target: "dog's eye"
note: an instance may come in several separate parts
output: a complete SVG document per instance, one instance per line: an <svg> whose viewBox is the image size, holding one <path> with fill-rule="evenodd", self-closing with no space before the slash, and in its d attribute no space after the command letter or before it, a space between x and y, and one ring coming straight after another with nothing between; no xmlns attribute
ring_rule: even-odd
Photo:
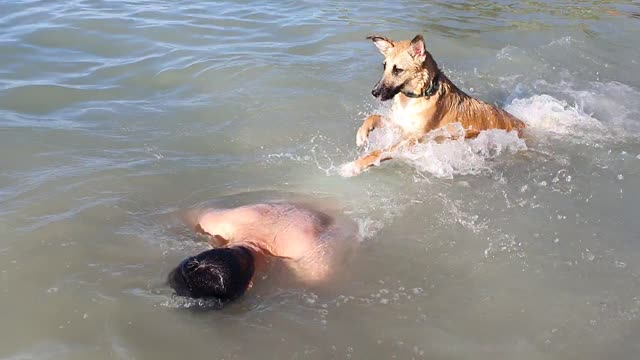
<svg viewBox="0 0 640 360"><path fill-rule="evenodd" d="M398 75L401 74L404 70L405 69L401 69L394 65L393 70L392 68L392 72L394 75Z"/></svg>
<svg viewBox="0 0 640 360"><path fill-rule="evenodd" d="M384 62L383 65L383 69L386 69L386 62Z"/></svg>

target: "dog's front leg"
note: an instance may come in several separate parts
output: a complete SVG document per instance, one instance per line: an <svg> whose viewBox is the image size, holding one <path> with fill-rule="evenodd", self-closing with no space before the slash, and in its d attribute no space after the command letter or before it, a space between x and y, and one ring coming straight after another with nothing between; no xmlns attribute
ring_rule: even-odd
<svg viewBox="0 0 640 360"><path fill-rule="evenodd" d="M361 146L365 144L368 140L368 135L372 130L381 126L382 124L382 116L374 114L370 116L363 122L362 126L358 129L356 137L356 142L357 146Z"/></svg>
<svg viewBox="0 0 640 360"><path fill-rule="evenodd" d="M358 175L370 167L378 165L382 162L393 158L393 154L400 148L403 146L412 147L419 142L417 139L408 139L395 144L387 148L375 150L368 154L352 162L345 165L342 169L342 176L353 176Z"/></svg>

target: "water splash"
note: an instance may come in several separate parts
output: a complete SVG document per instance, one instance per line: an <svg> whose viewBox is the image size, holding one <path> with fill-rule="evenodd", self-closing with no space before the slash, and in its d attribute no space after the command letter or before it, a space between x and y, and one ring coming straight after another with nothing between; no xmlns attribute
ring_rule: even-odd
<svg viewBox="0 0 640 360"><path fill-rule="evenodd" d="M215 299L199 299L189 298L178 296L173 296L161 303L161 307L162 306L170 308L183 309L208 310L220 310L225 304L219 300Z"/></svg>
<svg viewBox="0 0 640 360"><path fill-rule="evenodd" d="M412 147L403 147L392 153L393 157L414 167L418 172L425 173L441 178L451 178L456 175L478 174L491 169L489 161L504 153L514 153L518 151L527 149L525 142L517 136L517 132L507 132L503 130L491 130L483 132L476 138L471 140L464 140L465 131L459 123L451 129L437 129L429 133L423 142ZM385 148L399 141L401 137L399 130L389 127L374 130L370 135L369 142L366 151ZM345 175L352 163L343 165L341 174Z"/></svg>
<svg viewBox="0 0 640 360"><path fill-rule="evenodd" d="M565 101L559 100L549 95L535 95L531 97L522 99L515 99L512 103L505 107L506 110L524 121L531 128L550 133L561 135L583 137L587 134L594 136L603 136L607 133L607 129L602 123L585 112L581 106L574 105L572 106Z"/></svg>
<svg viewBox="0 0 640 360"><path fill-rule="evenodd" d="M621 83L591 83L589 89L577 90L565 84L554 85L544 84L554 94L569 100L563 100L548 94L537 94L514 99L504 109L526 122L529 129L535 136L544 138L553 137L577 143L592 144L604 141L613 142L635 136L637 125L636 119L639 114L632 105L637 104L638 92L634 89ZM449 133L442 129L435 130L428 134L425 141L413 147L404 147L392 154L393 157L410 165L419 173L439 178L451 178L458 175L474 175L492 171L492 167L498 158L505 154L510 154L527 149L525 141L519 138L515 132L509 133L502 130L490 130L482 132L476 139L464 140L464 129L459 125ZM368 147L361 153L367 153L373 150L386 148L400 141L402 137L400 131L392 127L375 129L370 135ZM340 175L347 176L354 172L353 163L347 163L337 170ZM380 108L377 113L389 115L390 109ZM443 141L434 141L439 137L448 139Z"/></svg>
<svg viewBox="0 0 640 360"><path fill-rule="evenodd" d="M440 178L451 178L455 175L474 175L491 170L490 160L494 159L504 153L514 153L518 151L528 149L523 139L518 138L517 132L508 132L504 130L490 130L482 132L478 137L467 141L461 136L438 143L432 139L435 134L429 134L431 139L418 145L409 151L405 151L399 154L399 158L407 161L419 171L428 173ZM464 135L464 130L458 123L458 132Z"/></svg>

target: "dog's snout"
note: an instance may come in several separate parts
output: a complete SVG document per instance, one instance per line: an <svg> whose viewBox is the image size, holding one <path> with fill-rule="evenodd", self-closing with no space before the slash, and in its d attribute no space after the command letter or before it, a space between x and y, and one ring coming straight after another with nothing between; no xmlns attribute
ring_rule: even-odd
<svg viewBox="0 0 640 360"><path fill-rule="evenodd" d="M381 92L379 88L377 87L375 88L371 91L371 94L376 98L378 98L380 96Z"/></svg>

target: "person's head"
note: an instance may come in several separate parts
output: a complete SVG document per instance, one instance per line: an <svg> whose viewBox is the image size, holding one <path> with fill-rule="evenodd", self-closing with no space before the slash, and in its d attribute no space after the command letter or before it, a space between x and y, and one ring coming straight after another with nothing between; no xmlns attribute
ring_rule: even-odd
<svg viewBox="0 0 640 360"><path fill-rule="evenodd" d="M242 295L249 286L254 273L254 259L250 250L244 247L232 247L228 248L218 248L206 251L182 261L169 275L168 282L178 295L196 298L215 298L222 301L227 301L235 299Z"/></svg>

